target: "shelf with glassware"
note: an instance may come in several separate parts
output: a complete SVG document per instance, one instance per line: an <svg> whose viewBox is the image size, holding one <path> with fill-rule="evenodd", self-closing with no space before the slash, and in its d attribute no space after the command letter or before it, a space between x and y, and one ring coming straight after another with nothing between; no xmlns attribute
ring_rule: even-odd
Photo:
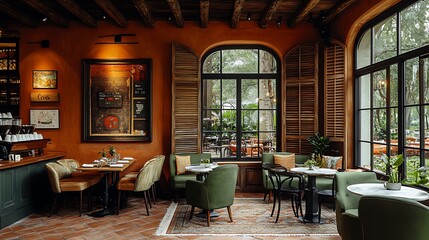
<svg viewBox="0 0 429 240"><path fill-rule="evenodd" d="M19 116L20 89L19 65L18 56L18 38L0 37L0 106L3 111L11 112L15 116Z"/></svg>

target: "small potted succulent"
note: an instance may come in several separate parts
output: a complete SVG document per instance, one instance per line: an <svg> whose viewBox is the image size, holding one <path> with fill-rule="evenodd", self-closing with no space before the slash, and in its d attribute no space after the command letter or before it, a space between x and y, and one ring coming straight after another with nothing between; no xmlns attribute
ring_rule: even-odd
<svg viewBox="0 0 429 240"><path fill-rule="evenodd" d="M317 162L313 159L308 159L308 160L304 162L304 165L308 167L309 170L314 170L314 167L317 166Z"/></svg>
<svg viewBox="0 0 429 240"><path fill-rule="evenodd" d="M389 178L387 182L385 182L385 188L389 190L400 190L401 188L401 183L400 174L398 170L399 167L404 161L402 154L399 155L395 157L389 158L386 154L382 154L381 158L386 165L386 174Z"/></svg>
<svg viewBox="0 0 429 240"><path fill-rule="evenodd" d="M200 166L205 167L210 167L211 163L210 159L201 159L200 162Z"/></svg>

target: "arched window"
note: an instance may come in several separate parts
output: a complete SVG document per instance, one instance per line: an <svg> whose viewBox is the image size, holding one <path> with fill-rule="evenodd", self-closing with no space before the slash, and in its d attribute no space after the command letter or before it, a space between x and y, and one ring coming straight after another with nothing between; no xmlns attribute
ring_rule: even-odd
<svg viewBox="0 0 429 240"><path fill-rule="evenodd" d="M411 182L415 182L418 167L429 165L429 29L429 0L405 2L386 12L363 28L358 37L355 49L356 61L355 67L356 85L355 117L356 129L355 133L357 146L355 158L357 166L368 168L376 171L385 172L386 168L381 155L394 156L402 153L406 162L402 166L402 176Z"/></svg>
<svg viewBox="0 0 429 240"><path fill-rule="evenodd" d="M280 120L277 116L279 109L277 102L280 96L279 89L281 65L278 57L270 50L262 46L241 46L223 46L211 50L203 57L202 70L202 138L203 152L210 152L214 158L237 160L246 159L260 159L263 152L275 151L277 144L278 128Z"/></svg>

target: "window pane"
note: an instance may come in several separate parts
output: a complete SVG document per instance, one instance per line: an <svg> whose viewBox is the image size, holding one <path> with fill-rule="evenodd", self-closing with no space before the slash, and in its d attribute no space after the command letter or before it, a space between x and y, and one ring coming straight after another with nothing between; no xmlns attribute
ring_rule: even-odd
<svg viewBox="0 0 429 240"><path fill-rule="evenodd" d="M222 50L222 73L258 73L258 49L236 49L234 50Z"/></svg>
<svg viewBox="0 0 429 240"><path fill-rule="evenodd" d="M369 141L370 141L370 129L371 131L370 122L370 110L362 110L358 112L360 113L359 117L360 117L359 121L362 127L358 128L360 129L360 140ZM366 127L363 127L364 126Z"/></svg>
<svg viewBox="0 0 429 240"><path fill-rule="evenodd" d="M222 108L225 109L236 109L237 105L237 101L236 97L237 95L236 90L236 84L237 84L236 80L227 79L229 80L223 79L222 82L222 93L221 91L222 99Z"/></svg>
<svg viewBox="0 0 429 240"><path fill-rule="evenodd" d="M424 106L424 122L425 130L424 128L425 134L425 145L428 144L429 144L429 106ZM429 145L425 147L425 148L429 149Z"/></svg>
<svg viewBox="0 0 429 240"><path fill-rule="evenodd" d="M421 59L421 63L420 67L422 67L422 79L424 87L423 89L424 91L424 97L423 102L425 103L429 103L429 62L428 58L423 58L425 59Z"/></svg>
<svg viewBox="0 0 429 240"><path fill-rule="evenodd" d="M359 42L359 44L357 48L357 61L356 66L357 64L357 69L370 65L371 61L370 55L371 53L371 29L368 29L363 35Z"/></svg>
<svg viewBox="0 0 429 240"><path fill-rule="evenodd" d="M384 109L377 109L373 110L373 141L378 142L383 142L385 143L387 138L386 133L386 110Z"/></svg>
<svg viewBox="0 0 429 240"><path fill-rule="evenodd" d="M382 70L377 72L373 73L373 107L385 107L387 103L386 86L387 86L386 75L386 70Z"/></svg>
<svg viewBox="0 0 429 240"><path fill-rule="evenodd" d="M374 153L374 159L373 157L374 165L373 170L377 170L381 172L385 172L386 166L385 168L385 163L383 161L381 157L381 155L375 155Z"/></svg>
<svg viewBox="0 0 429 240"><path fill-rule="evenodd" d="M388 59L397 55L397 24L396 15L391 16L373 27L374 41L374 53L373 57L375 62L380 62L380 61Z"/></svg>
<svg viewBox="0 0 429 240"><path fill-rule="evenodd" d="M269 53L263 50L260 50L260 67L259 72L262 73L276 73L277 71L276 60L271 53Z"/></svg>
<svg viewBox="0 0 429 240"><path fill-rule="evenodd" d="M407 107L403 110L405 110L405 120L406 140L406 146L419 147L419 143L420 131L419 132L420 119L419 108L417 107Z"/></svg>
<svg viewBox="0 0 429 240"><path fill-rule="evenodd" d="M241 123L242 131L257 131L258 129L258 111L256 110L242 110L241 115L242 120Z"/></svg>
<svg viewBox="0 0 429 240"><path fill-rule="evenodd" d="M236 114L236 110L223 110L222 113L222 130L227 133L229 139L235 139L236 135Z"/></svg>
<svg viewBox="0 0 429 240"><path fill-rule="evenodd" d="M260 131L275 131L276 129L276 111L274 110L260 110L259 113L259 125Z"/></svg>
<svg viewBox="0 0 429 240"><path fill-rule="evenodd" d="M405 104L407 105L414 104L418 104L419 102L419 63L418 58L412 58L414 59L407 60L405 63Z"/></svg>
<svg viewBox="0 0 429 240"><path fill-rule="evenodd" d="M398 143L398 108L391 108L390 111L390 130L391 144L393 144L397 145Z"/></svg>
<svg viewBox="0 0 429 240"><path fill-rule="evenodd" d="M203 108L206 109L212 109L214 108L219 109L220 107L220 80L203 80Z"/></svg>
<svg viewBox="0 0 429 240"><path fill-rule="evenodd" d="M367 75L361 76L359 79L359 85L360 89L359 90L360 106L361 110L363 108L368 108L370 107L370 103L371 97L370 99L371 93L370 76L369 74Z"/></svg>
<svg viewBox="0 0 429 240"><path fill-rule="evenodd" d="M365 142L361 142L360 145L360 165L358 166L363 167L368 169L372 168L369 166L371 166L370 162L371 158L371 148L370 144Z"/></svg>
<svg viewBox="0 0 429 240"><path fill-rule="evenodd" d="M396 64L390 66L390 80L389 84L390 90L390 105L391 107L398 106L398 65Z"/></svg>
<svg viewBox="0 0 429 240"><path fill-rule="evenodd" d="M258 80L256 79L243 79L241 82L241 96L242 100L241 105L242 109L257 109L258 107Z"/></svg>
<svg viewBox="0 0 429 240"><path fill-rule="evenodd" d="M203 66L203 73L220 73L220 53L221 52L217 51L209 55L205 60Z"/></svg>
<svg viewBox="0 0 429 240"><path fill-rule="evenodd" d="M401 31L400 35L401 41L400 40L401 48L401 53L407 52L414 49L422 47L428 44L429 34L428 35L429 23L429 16L427 13L429 9L429 1L427 0L425 1L419 1L400 12L400 21Z"/></svg>
<svg viewBox="0 0 429 240"><path fill-rule="evenodd" d="M206 131L219 131L221 130L220 125L220 110L203 110L203 130Z"/></svg>
<svg viewBox="0 0 429 240"><path fill-rule="evenodd" d="M259 87L259 108L262 109L275 109L276 107L276 83L275 79L262 79L258 82L260 82Z"/></svg>

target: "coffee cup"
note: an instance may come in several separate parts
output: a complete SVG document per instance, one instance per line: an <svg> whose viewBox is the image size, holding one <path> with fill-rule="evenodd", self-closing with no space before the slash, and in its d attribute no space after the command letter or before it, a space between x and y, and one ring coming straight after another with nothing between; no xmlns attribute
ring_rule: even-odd
<svg viewBox="0 0 429 240"><path fill-rule="evenodd" d="M18 140L16 135L12 135L11 138L11 142L17 142Z"/></svg>
<svg viewBox="0 0 429 240"><path fill-rule="evenodd" d="M6 135L4 141L9 142L11 142L11 135Z"/></svg>
<svg viewBox="0 0 429 240"><path fill-rule="evenodd" d="M18 154L14 156L15 158L15 162L19 162L21 160L21 156Z"/></svg>
<svg viewBox="0 0 429 240"><path fill-rule="evenodd" d="M14 162L15 160L15 155L14 154L10 154L8 155L9 161Z"/></svg>

